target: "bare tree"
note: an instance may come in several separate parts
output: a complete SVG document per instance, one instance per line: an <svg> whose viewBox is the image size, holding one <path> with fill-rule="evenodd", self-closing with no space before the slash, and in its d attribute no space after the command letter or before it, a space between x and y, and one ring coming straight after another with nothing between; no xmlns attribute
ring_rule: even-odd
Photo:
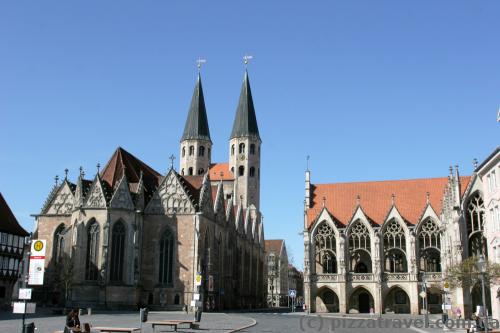
<svg viewBox="0 0 500 333"><path fill-rule="evenodd" d="M450 284L451 287L470 287L481 281L481 275L476 265L478 260L478 257L469 257L461 262L449 267L446 273L446 279ZM485 284L488 285L500 279L500 264L494 263L488 261L486 265Z"/></svg>

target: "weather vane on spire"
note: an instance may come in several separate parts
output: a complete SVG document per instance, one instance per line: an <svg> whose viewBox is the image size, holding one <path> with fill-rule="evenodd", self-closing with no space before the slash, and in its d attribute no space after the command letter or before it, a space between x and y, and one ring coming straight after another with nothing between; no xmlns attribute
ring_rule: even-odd
<svg viewBox="0 0 500 333"><path fill-rule="evenodd" d="M197 64L198 72L202 71L201 70L202 64L205 64L207 62L206 59L198 58L197 62L196 60Z"/></svg>
<svg viewBox="0 0 500 333"><path fill-rule="evenodd" d="M245 66L247 66L249 62L249 60L251 60L254 58L252 57L254 56L245 54L245 56L243 58Z"/></svg>

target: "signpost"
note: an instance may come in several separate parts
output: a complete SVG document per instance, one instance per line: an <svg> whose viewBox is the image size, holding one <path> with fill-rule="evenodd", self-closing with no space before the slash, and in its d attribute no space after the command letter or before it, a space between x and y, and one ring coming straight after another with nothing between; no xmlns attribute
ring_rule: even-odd
<svg viewBox="0 0 500 333"><path fill-rule="evenodd" d="M33 240L31 244L31 251L29 265L29 276L28 285L43 285L44 275L44 270L46 247L46 240Z"/></svg>
<svg viewBox="0 0 500 333"><path fill-rule="evenodd" d="M295 312L295 305L296 293L297 295L296 290L292 289L289 289L288 291L288 295L292 300L292 312Z"/></svg>

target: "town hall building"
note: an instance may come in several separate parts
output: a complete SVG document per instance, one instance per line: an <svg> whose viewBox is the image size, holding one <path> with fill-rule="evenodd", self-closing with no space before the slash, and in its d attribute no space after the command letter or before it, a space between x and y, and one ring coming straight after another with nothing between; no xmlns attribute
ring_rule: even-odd
<svg viewBox="0 0 500 333"><path fill-rule="evenodd" d="M197 289L196 276L201 273L202 281L200 291L204 310L221 310L231 308L254 308L266 305L266 291L264 229L260 209L260 192L261 142L247 71L244 78L228 147L228 163L212 163L212 145L200 74L197 79L186 122L180 142L180 166L177 172L172 165L166 174L161 174L121 147L116 150L104 168L90 179L81 168L78 178L72 182L67 175L61 183L56 182L41 211L36 217L35 238L47 240L46 281L44 286L35 290L39 300L48 304L67 304L116 308L127 308L138 305L161 309L180 309L185 305L189 306Z"/></svg>
<svg viewBox="0 0 500 333"><path fill-rule="evenodd" d="M454 171L451 167L448 177L415 179L323 184L311 183L311 172L307 169L305 178L304 235L304 283L305 303L312 312L369 313L440 313L446 296L455 312L457 308L467 317L482 304L480 284L452 288L447 295L443 284L447 269L470 257L488 256L488 250L485 219L485 194L483 181L476 170L471 176L460 176L457 166ZM487 305L491 313L491 300L496 298L497 292L491 297L487 289ZM427 302L423 303L422 292ZM494 316L498 317L496 306Z"/></svg>

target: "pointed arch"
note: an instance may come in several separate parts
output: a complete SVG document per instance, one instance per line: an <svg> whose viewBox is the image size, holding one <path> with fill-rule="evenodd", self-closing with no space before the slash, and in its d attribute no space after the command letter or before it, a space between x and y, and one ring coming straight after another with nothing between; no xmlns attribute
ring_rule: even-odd
<svg viewBox="0 0 500 333"><path fill-rule="evenodd" d="M374 300L372 295L369 290L362 286L357 286L352 292L349 298L349 313L369 313L370 309L374 308Z"/></svg>
<svg viewBox="0 0 500 333"><path fill-rule="evenodd" d="M65 227L64 223L61 223L56 229L54 233L53 240L53 259L55 263L59 263L64 253L65 242L64 237L65 231Z"/></svg>
<svg viewBox="0 0 500 333"><path fill-rule="evenodd" d="M483 230L484 232L485 212L484 203L482 195L480 191L476 191L471 195L467 201L466 208L464 213L466 222L468 239L468 255L471 256L487 255L487 245Z"/></svg>
<svg viewBox="0 0 500 333"><path fill-rule="evenodd" d="M337 257L336 252L337 244L335 232L331 225L325 221L321 221L315 228L313 234L316 271L317 273L326 274L335 274L338 272L337 267Z"/></svg>
<svg viewBox="0 0 500 333"><path fill-rule="evenodd" d="M383 299L383 312L386 313L409 314L411 308L410 299L405 289L399 285L395 285L390 288Z"/></svg>
<svg viewBox="0 0 500 333"><path fill-rule="evenodd" d="M351 253L350 264L350 271L358 273L369 273L372 271L371 252L371 233L367 226L361 219L358 219L349 225L348 236L348 240L349 252Z"/></svg>
<svg viewBox="0 0 500 333"><path fill-rule="evenodd" d="M89 221L87 229L87 238L86 261L85 278L90 281L94 281L98 280L99 274L98 263L99 253L100 231L100 227L98 222L94 219Z"/></svg>
<svg viewBox="0 0 500 333"><path fill-rule="evenodd" d="M392 218L383 226L383 243L384 265L384 271L394 273L407 272L408 270L406 251L406 233L404 228L397 218Z"/></svg>
<svg viewBox="0 0 500 333"><path fill-rule="evenodd" d="M167 227L163 232L160 239L159 244L159 283L165 285L172 285L173 281L174 257L174 246L175 238L173 232Z"/></svg>
<svg viewBox="0 0 500 333"><path fill-rule="evenodd" d="M117 282L123 282L124 262L125 250L126 228L124 223L120 220L114 223L112 230L111 241L110 281Z"/></svg>
<svg viewBox="0 0 500 333"><path fill-rule="evenodd" d="M422 222L418 227L417 232L417 247L419 262L419 270L426 272L441 272L441 232L438 223L433 219L429 217Z"/></svg>
<svg viewBox="0 0 500 333"><path fill-rule="evenodd" d="M328 287L324 286L318 290L316 298L316 312L322 313L329 312L336 313L340 311L340 307L339 298L335 291Z"/></svg>

